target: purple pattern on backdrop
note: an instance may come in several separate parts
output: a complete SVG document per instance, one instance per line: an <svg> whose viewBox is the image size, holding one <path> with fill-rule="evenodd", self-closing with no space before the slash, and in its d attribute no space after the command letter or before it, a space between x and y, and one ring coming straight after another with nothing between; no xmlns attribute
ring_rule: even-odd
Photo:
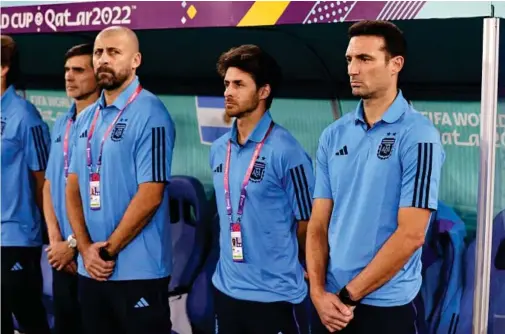
<svg viewBox="0 0 505 334"><path fill-rule="evenodd" d="M364 20L364 19L371 20L377 19L379 15L388 2L386 1L300 1L298 2L292 1L288 6L285 11L277 22L279 24L308 23L304 22L306 18L311 23L337 22L342 20L346 22ZM425 1L416 1L409 5L409 10L400 10L395 17L397 19L403 19L414 18L424 5ZM404 3L392 4L393 7L405 6Z"/></svg>
<svg viewBox="0 0 505 334"><path fill-rule="evenodd" d="M229 26L236 26L252 6L255 1L190 1L186 8L188 8L192 3L198 11L197 15L195 16L193 20L187 20L185 25L180 24L180 17L179 20L179 28L186 27L206 27Z"/></svg>
<svg viewBox="0 0 505 334"><path fill-rule="evenodd" d="M310 12L307 17L306 23L310 24L315 23L335 23L340 22L347 21L346 18L353 9L354 4L355 5L356 1L330 1L328 2L318 2Z"/></svg>
<svg viewBox="0 0 505 334"><path fill-rule="evenodd" d="M276 24L298 24L303 22L317 1L291 1L284 12L278 20Z"/></svg>
<svg viewBox="0 0 505 334"><path fill-rule="evenodd" d="M169 2L139 1L128 2L124 1L115 2L103 1L88 2L66 3L47 5L38 5L2 8L1 21L2 32L7 34L26 33L43 33L89 31L98 31L111 25L121 25L136 29L167 29L191 27L215 27L236 26L252 6L255 1L173 1ZM376 19L385 6L387 1L370 2L366 1L291 1L276 24L302 24L307 19L312 23L348 21L356 21L364 19ZM399 15L412 17L422 8L421 4L414 13L410 12ZM188 14L188 10L193 5L196 12L192 19Z"/></svg>
<svg viewBox="0 0 505 334"><path fill-rule="evenodd" d="M422 4L417 6L415 10L407 17L401 19L415 19L417 15L423 7L425 5L426 1L422 1Z"/></svg>
<svg viewBox="0 0 505 334"><path fill-rule="evenodd" d="M5 34L19 33L71 31L97 31L111 25L120 25L127 26L133 29L150 29L219 26L236 26L253 4L253 1L241 2L195 1L158 2L148 1L142 2L138 1L130 2L125 1L115 2L98 1L94 2L69 3L49 5L13 7L2 8L2 29ZM192 4L197 12L193 19L189 18L187 11ZM22 22L25 26L19 27Z"/></svg>
<svg viewBox="0 0 505 334"><path fill-rule="evenodd" d="M357 21L366 19L371 20L376 19L387 2L385 1L356 1L356 4L352 8L344 21Z"/></svg>

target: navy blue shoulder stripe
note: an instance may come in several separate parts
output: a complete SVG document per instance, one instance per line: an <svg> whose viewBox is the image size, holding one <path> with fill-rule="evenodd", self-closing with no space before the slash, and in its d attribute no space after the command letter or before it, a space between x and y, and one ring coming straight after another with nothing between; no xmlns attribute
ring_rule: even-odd
<svg viewBox="0 0 505 334"><path fill-rule="evenodd" d="M430 187L431 183L431 179L433 163L433 143L418 143L418 147L417 168L415 177L415 181L413 195L412 206L419 208L429 208Z"/></svg>
<svg viewBox="0 0 505 334"><path fill-rule="evenodd" d="M153 182L167 182L166 167L166 144L165 139L166 133L164 127L156 127L151 129L152 145L152 176Z"/></svg>
<svg viewBox="0 0 505 334"><path fill-rule="evenodd" d="M33 142L37 156L38 164L38 170L45 170L47 167L47 162L49 154L48 149L44 140L43 133L42 125L38 125L33 127L30 129Z"/></svg>
<svg viewBox="0 0 505 334"><path fill-rule="evenodd" d="M311 213L312 207L312 203L307 180L303 165L299 165L289 170L291 178L294 188L297 205L300 215L300 220L309 220Z"/></svg>

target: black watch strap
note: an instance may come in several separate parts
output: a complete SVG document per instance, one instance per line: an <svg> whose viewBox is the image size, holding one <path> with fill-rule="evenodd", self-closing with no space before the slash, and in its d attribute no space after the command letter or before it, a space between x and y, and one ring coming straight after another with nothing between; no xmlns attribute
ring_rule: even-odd
<svg viewBox="0 0 505 334"><path fill-rule="evenodd" d="M345 285L340 291L339 294L339 298L342 302L343 303L350 306L357 306L359 303L359 301L355 301L351 299L350 295Z"/></svg>
<svg viewBox="0 0 505 334"><path fill-rule="evenodd" d="M102 260L107 261L115 261L117 257L117 255L115 256L111 256L105 248L100 248L99 255Z"/></svg>

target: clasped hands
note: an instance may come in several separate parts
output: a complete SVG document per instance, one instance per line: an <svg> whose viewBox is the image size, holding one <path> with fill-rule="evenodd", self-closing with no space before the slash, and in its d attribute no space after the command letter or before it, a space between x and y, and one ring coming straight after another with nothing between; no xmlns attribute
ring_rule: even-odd
<svg viewBox="0 0 505 334"><path fill-rule="evenodd" d="M83 248L82 255L84 265L90 277L98 281L106 281L112 274L114 270L115 266L115 260L106 261L100 257L100 250L103 248L107 249L110 244L106 241L104 242L97 242L89 245Z"/></svg>
<svg viewBox="0 0 505 334"><path fill-rule="evenodd" d="M323 325L331 332L340 331L346 327L353 318L355 306L345 305L339 298L337 294L322 291L311 295L311 298Z"/></svg>
<svg viewBox="0 0 505 334"><path fill-rule="evenodd" d="M99 256L100 249L108 246L108 242L97 242L83 248L82 255L85 268L91 278L100 281L105 281L112 275L115 265L115 261L105 261ZM45 249L47 253L49 264L58 271L64 270L71 274L76 274L77 268L74 258L75 254L75 249L69 247L67 241L58 241L53 243Z"/></svg>
<svg viewBox="0 0 505 334"><path fill-rule="evenodd" d="M76 274L77 270L76 264L74 260L75 253L75 249L70 248L67 241L57 241L50 244L45 250L47 254L48 261L51 266L58 271L64 270L68 273L72 274Z"/></svg>

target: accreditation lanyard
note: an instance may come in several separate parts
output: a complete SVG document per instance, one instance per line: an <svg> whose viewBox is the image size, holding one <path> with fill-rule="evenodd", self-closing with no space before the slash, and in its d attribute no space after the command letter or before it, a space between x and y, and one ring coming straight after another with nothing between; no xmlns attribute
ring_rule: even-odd
<svg viewBox="0 0 505 334"><path fill-rule="evenodd" d="M94 133L97 121L100 111L100 107L98 106L95 112L93 120L88 131L86 153L87 151L87 165L89 169L90 177L89 181L90 183L89 191L90 199L90 208L93 210L99 210L101 207L100 192L100 171L102 163L102 157L104 142L123 113L130 103L136 99L142 90L142 88L139 84L134 93L130 96L125 105L118 113L106 130L101 141L97 164L96 172L93 172L92 165L91 139Z"/></svg>
<svg viewBox="0 0 505 334"><path fill-rule="evenodd" d="M97 173L99 173L101 168L102 160L102 156L104 143L107 137L110 133L112 129L123 113L129 104L135 100L138 96L142 89L143 88L139 85L133 94L131 95L126 104L119 112L116 116L111 124L107 128L101 141L97 164ZM87 143L87 149L86 147L87 155L87 165L92 173L92 162L91 141L96 125L97 120L100 112L100 106L98 106L95 112L94 117L88 132Z"/></svg>
<svg viewBox="0 0 505 334"><path fill-rule="evenodd" d="M229 174L231 154L231 140L228 141L226 158L224 172L224 189L227 214L229 219L232 245L232 257L234 262L243 262L244 260L240 222L242 218L246 195L247 193L246 189L255 164L261 150L267 138L274 126L274 122L271 122L269 128L261 142L256 145L253 155L243 180L241 189L236 222L233 222L233 213L230 194L229 178Z"/></svg>
<svg viewBox="0 0 505 334"><path fill-rule="evenodd" d="M69 165L69 158L68 153L69 145L68 143L70 130L73 123L73 119L74 118L70 117L67 122L66 129L64 134L63 147L64 168L64 173L65 181L66 181L68 177Z"/></svg>

